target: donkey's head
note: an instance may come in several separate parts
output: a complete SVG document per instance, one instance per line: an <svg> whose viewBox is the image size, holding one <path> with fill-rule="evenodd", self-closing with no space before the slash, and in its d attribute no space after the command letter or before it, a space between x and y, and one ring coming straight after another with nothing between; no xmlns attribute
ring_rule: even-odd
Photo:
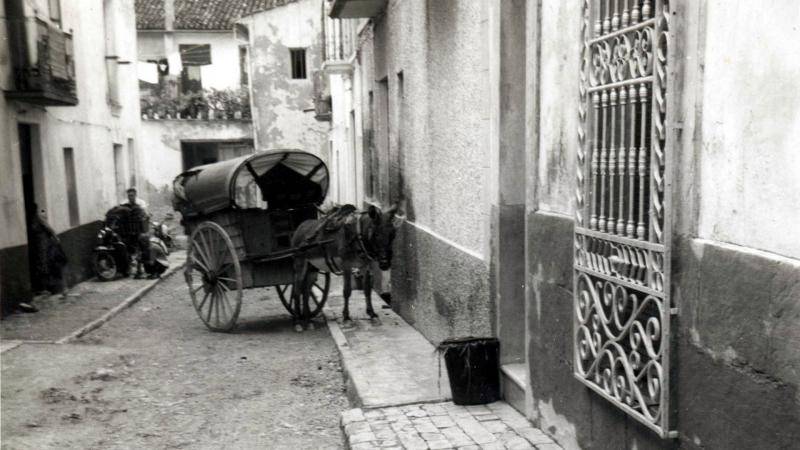
<svg viewBox="0 0 800 450"><path fill-rule="evenodd" d="M391 268L392 252L392 244L396 234L396 229L400 227L405 219L404 213L400 210L399 202L384 212L374 206L370 206L368 210L369 223L367 233L367 240L373 257L377 260L380 270L387 270Z"/></svg>

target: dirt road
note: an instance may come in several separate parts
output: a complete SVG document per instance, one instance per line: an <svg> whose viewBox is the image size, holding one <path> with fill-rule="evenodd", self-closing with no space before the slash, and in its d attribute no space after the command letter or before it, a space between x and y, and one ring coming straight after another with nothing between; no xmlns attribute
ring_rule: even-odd
<svg viewBox="0 0 800 450"><path fill-rule="evenodd" d="M89 448L100 449L143 448L342 448L342 440L338 425L338 414L347 407L339 358L325 326L299 334L292 330L292 323L271 289L246 291L238 327L233 334L212 333L205 328L193 310L180 274L167 279L144 299L77 343L64 345L26 344L2 354L2 449Z"/></svg>

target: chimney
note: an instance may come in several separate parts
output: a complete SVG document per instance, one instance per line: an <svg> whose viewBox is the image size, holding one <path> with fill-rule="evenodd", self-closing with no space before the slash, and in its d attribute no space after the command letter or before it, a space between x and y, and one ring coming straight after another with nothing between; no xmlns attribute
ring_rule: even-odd
<svg viewBox="0 0 800 450"><path fill-rule="evenodd" d="M164 23L166 31L173 31L174 29L175 12L174 5L174 0L164 0Z"/></svg>

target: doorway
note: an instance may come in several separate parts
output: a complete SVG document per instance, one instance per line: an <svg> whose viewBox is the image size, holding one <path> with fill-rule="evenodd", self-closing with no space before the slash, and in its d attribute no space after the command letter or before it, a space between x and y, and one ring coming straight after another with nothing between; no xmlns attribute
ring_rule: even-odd
<svg viewBox="0 0 800 450"><path fill-rule="evenodd" d="M41 287L40 282L29 275L36 273L33 266L35 259L33 253L36 247L34 244L36 238L30 218L37 214L37 210L40 206L36 204L35 181L35 174L33 161L34 145L34 140L37 135L37 127L34 125L19 123L18 128L21 175L23 191L23 198L27 241L28 271L28 276L33 292L39 291Z"/></svg>
<svg viewBox="0 0 800 450"><path fill-rule="evenodd" d="M253 153L254 151L252 140L232 140L230 141L181 141L181 147L183 162L183 170L188 170L194 167L226 160Z"/></svg>

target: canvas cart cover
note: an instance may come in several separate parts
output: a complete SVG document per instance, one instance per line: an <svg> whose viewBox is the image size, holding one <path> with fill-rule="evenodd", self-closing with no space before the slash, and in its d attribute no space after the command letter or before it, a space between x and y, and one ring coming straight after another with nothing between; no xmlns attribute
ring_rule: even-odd
<svg viewBox="0 0 800 450"><path fill-rule="evenodd" d="M311 204L321 204L327 193L329 181L329 174L324 162L314 155L300 150L267 150L250 155L193 168L177 176L173 183L173 206L185 216L201 214L206 215L228 208L248 209L252 208L269 209L286 209Z"/></svg>

